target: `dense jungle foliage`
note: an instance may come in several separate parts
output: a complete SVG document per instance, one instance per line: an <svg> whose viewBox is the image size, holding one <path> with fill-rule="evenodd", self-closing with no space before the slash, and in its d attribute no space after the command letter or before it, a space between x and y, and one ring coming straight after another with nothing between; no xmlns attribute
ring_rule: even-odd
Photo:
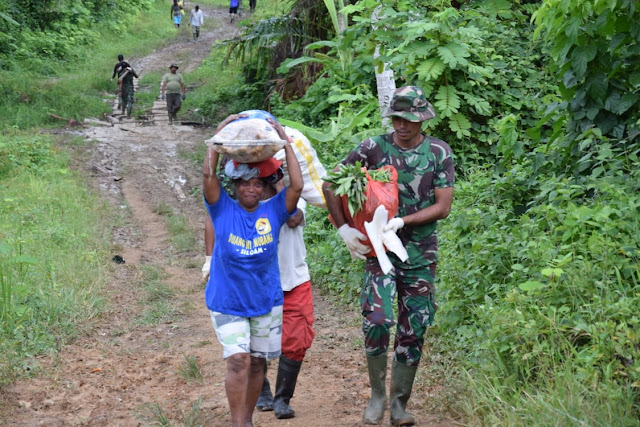
<svg viewBox="0 0 640 427"><path fill-rule="evenodd" d="M455 152L457 176L454 204L450 216L439 224L438 315L423 368L447 386L442 401L425 403L449 410L472 425L638 425L640 418L640 171L640 6L636 0L480 0L476 1L340 0L289 0L286 13L246 24L243 34L222 44L211 57L227 56L229 66L241 65L243 79L199 95L195 89L196 106L212 124L229 112L252 108L267 108L285 123L300 128L311 140L326 166L330 169L364 138L384 131L378 107L375 71L391 66L397 85L422 85L437 112L437 118L425 123L425 131L448 142ZM101 20L116 26L124 17L119 2L84 1L70 2L63 12L51 6L47 20L31 8L0 3L0 58L5 69L44 71L49 61L65 61L74 55L73 43L91 43L91 23ZM361 263L353 262L322 210L311 210L305 232L314 283L353 303L361 285ZM0 140L0 174L39 158L42 141L17 147L5 139ZM11 104L30 105L20 95L32 93L20 81L3 79L0 83ZM53 82L42 78L34 82L37 92L46 95ZM218 61L210 60L197 73L218 73ZM0 247L0 261L17 255L6 245ZM159 2L138 0L139 7L159 8ZM13 127L28 127L28 123L14 118ZM39 34L61 34L53 41Z"/></svg>

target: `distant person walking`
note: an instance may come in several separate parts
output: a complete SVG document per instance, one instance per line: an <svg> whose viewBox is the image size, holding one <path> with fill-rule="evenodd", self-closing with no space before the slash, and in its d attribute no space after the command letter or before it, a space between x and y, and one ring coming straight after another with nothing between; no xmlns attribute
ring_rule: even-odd
<svg viewBox="0 0 640 427"><path fill-rule="evenodd" d="M118 57L118 61L115 65L113 71L113 73L111 79L112 81L116 76L120 77L123 72L124 72L125 68L130 66L128 62L124 60L124 58L123 54L119 54Z"/></svg>
<svg viewBox="0 0 640 427"><path fill-rule="evenodd" d="M176 28L180 27L181 20L182 18L183 8L179 5L177 0L174 0L172 5L170 11L171 18Z"/></svg>
<svg viewBox="0 0 640 427"><path fill-rule="evenodd" d="M238 16L239 0L230 0L230 7L229 11L230 15L230 22L233 23Z"/></svg>
<svg viewBox="0 0 640 427"><path fill-rule="evenodd" d="M117 77L120 78L125 71L130 65L124 58L123 54L118 54L118 62L114 65L113 73L111 79L112 80ZM116 90L116 95L118 99L118 107L122 112L122 114L125 114L125 105L123 104L122 93L122 83L120 79L118 81L118 86Z"/></svg>
<svg viewBox="0 0 640 427"><path fill-rule="evenodd" d="M195 43L199 37L200 33L200 28L203 23L203 14L198 5L196 5L194 9L192 9L190 13L189 24L192 27L193 39Z"/></svg>
<svg viewBox="0 0 640 427"><path fill-rule="evenodd" d="M183 80L182 74L176 72L179 68L177 64L174 63L170 65L170 73L166 73L162 78L161 97L162 101L166 99L169 119L169 125L173 124L173 120L177 120L177 113L181 107L181 100L186 100L186 89Z"/></svg>
<svg viewBox="0 0 640 427"><path fill-rule="evenodd" d="M249 1L250 7L250 12L253 13L255 11L256 5L257 0L251 0Z"/></svg>
<svg viewBox="0 0 640 427"><path fill-rule="evenodd" d="M132 110L132 106L134 102L134 77L139 79L138 75L128 63L127 66L124 70L120 76L118 80L119 84L119 89L121 100L121 106L122 114L126 113L127 117L131 117Z"/></svg>

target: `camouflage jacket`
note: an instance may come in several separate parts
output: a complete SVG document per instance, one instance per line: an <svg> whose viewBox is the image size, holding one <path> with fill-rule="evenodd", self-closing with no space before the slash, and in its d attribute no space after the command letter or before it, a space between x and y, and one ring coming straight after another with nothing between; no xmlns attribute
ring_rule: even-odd
<svg viewBox="0 0 640 427"><path fill-rule="evenodd" d="M399 205L397 216L401 217L411 214L435 204L435 189L440 188L453 187L455 180L453 154L451 148L443 141L425 135L424 141L419 145L410 149L404 149L394 144L391 133L369 138L360 143L344 160L343 164L354 164L358 161L369 169L377 169L386 165L392 165L398 170ZM398 231L398 235L408 251L409 258L405 264L394 258L394 263L404 268L419 268L437 261L438 257L437 251L438 247L436 231L437 222L412 227L407 225Z"/></svg>

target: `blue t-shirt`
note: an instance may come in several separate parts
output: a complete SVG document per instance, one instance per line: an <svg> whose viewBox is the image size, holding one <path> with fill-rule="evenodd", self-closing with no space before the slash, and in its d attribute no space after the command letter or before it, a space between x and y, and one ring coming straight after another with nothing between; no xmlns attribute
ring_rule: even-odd
<svg viewBox="0 0 640 427"><path fill-rule="evenodd" d="M208 308L213 311L245 317L254 317L266 314L275 306L282 305L283 300L278 263L278 253L277 246L280 229L290 216L286 209L285 190L279 193L271 199L261 202L254 212L247 212L221 188L219 200L213 205L205 203L214 226L215 240L211 263L209 280L205 292L205 298Z"/></svg>

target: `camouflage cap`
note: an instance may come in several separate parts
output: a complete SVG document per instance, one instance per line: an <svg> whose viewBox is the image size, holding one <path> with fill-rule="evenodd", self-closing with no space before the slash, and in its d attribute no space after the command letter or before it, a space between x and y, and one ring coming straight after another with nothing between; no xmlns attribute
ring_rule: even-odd
<svg viewBox="0 0 640 427"><path fill-rule="evenodd" d="M171 70L171 68L175 68L178 69L179 67L176 63L172 63L169 67Z"/></svg>
<svg viewBox="0 0 640 427"><path fill-rule="evenodd" d="M400 117L412 122L421 122L430 119L435 118L435 111L433 107L427 100L423 90L416 86L404 86L396 90L389 106L382 117L395 116Z"/></svg>

